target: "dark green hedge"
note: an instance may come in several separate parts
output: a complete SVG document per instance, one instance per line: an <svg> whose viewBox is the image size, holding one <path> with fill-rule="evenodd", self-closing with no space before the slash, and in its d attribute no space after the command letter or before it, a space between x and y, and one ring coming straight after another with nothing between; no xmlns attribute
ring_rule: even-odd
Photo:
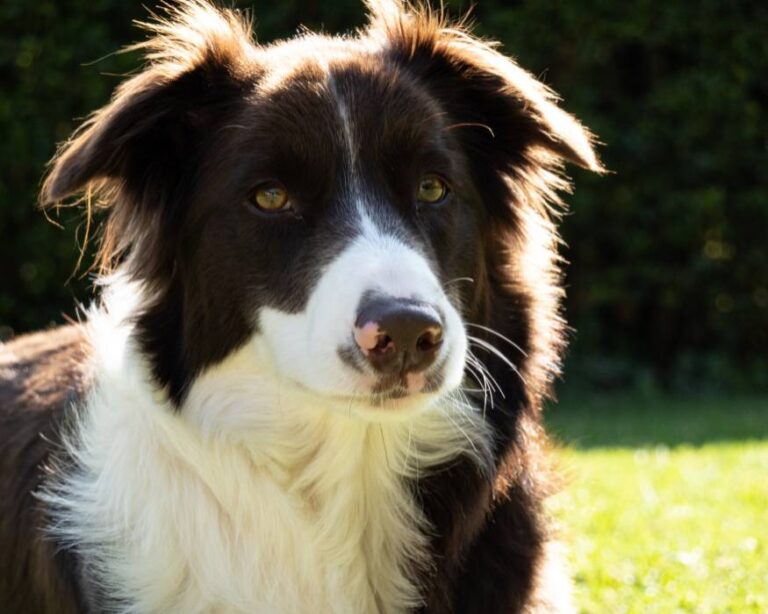
<svg viewBox="0 0 768 614"><path fill-rule="evenodd" d="M677 2L592 0L583 2L479 0L474 12L483 34L503 41L504 48L563 95L566 107L592 127L606 144L601 155L614 174L600 179L574 170L577 187L563 230L568 246L569 317L575 328L572 376L599 385L621 385L655 381L675 387L768 387L768 160L768 4L758 1L690 0ZM38 327L72 313L73 297L88 300L87 279L63 284L73 271L78 252L73 237L81 219L75 211L62 212L63 231L47 222L33 206L40 176L55 147L87 113L105 102L118 77L136 65L136 57L116 54L92 63L140 35L129 22L146 14L138 3L116 0L54 2L5 0L0 7L0 237L0 337ZM260 39L289 35L300 22L330 31L357 26L363 21L358 1L280 2L255 8Z"/></svg>

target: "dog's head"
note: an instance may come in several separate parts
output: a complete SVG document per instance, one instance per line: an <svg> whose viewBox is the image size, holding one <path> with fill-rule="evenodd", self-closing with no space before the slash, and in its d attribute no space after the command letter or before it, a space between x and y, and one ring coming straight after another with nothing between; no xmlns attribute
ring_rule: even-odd
<svg viewBox="0 0 768 614"><path fill-rule="evenodd" d="M322 398L342 400L341 407L384 412L387 407L418 408L461 385L467 362L467 323L486 326L531 302L532 286L551 281L551 258L537 270L525 267L533 252L554 249L544 203L559 185L557 172L564 159L599 171L588 132L554 104L552 93L512 62L437 13L392 2L371 2L369 25L354 37L336 38L308 34L268 46L254 44L247 24L231 11L219 11L198 0L185 0L163 21L151 25L154 35L145 45L148 66L118 89L111 103L88 121L58 155L44 187L43 200L52 204L76 192L95 191L111 204L101 254L141 285L144 298L136 317L136 338L159 384L175 402L182 402L195 379L243 348L252 348L277 375ZM513 296L504 314L494 314L496 295ZM527 331L532 325L521 316L515 326Z"/></svg>

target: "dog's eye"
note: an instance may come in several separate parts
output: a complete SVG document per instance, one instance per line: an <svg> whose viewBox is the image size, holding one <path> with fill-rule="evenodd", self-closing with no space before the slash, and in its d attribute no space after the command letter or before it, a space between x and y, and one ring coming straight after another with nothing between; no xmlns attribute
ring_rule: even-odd
<svg viewBox="0 0 768 614"><path fill-rule="evenodd" d="M251 202L263 211L272 212L284 211L290 209L289 197L288 192L283 185L274 181L270 181L259 185L251 198Z"/></svg>
<svg viewBox="0 0 768 614"><path fill-rule="evenodd" d="M436 175L426 175L420 179L417 192L417 199L420 203L435 204L443 201L448 193L448 187L442 179Z"/></svg>

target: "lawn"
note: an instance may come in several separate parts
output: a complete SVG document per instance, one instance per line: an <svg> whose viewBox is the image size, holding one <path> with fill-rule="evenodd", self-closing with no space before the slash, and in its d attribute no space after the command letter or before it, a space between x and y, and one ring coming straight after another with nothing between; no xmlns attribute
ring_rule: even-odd
<svg viewBox="0 0 768 614"><path fill-rule="evenodd" d="M592 614L692 612L699 613L768 613L768 399L706 400L645 399L625 397L605 397L597 399L568 398L548 411L548 426L563 446L558 460L569 481L554 503L555 512L561 520L576 580L580 610Z"/></svg>

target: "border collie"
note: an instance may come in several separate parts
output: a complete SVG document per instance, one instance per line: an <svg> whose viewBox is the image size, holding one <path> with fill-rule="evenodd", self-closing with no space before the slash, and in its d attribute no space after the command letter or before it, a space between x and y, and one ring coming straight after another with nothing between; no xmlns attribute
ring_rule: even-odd
<svg viewBox="0 0 768 614"><path fill-rule="evenodd" d="M437 10L390 0L369 0L369 23L353 35L333 37L308 33L269 45L257 44L243 17L200 0L181 0L147 25L144 69L118 87L110 103L85 122L54 158L40 198L45 206L82 194L89 213L98 204L107 208L100 248L102 298L81 323L18 338L0 349L0 609L4 612L257 612L261 613L520 612L570 611L569 582L543 505L551 485L539 412L557 369L564 342L555 222L564 161L601 172L588 131L556 105L553 93L489 44Z"/></svg>

